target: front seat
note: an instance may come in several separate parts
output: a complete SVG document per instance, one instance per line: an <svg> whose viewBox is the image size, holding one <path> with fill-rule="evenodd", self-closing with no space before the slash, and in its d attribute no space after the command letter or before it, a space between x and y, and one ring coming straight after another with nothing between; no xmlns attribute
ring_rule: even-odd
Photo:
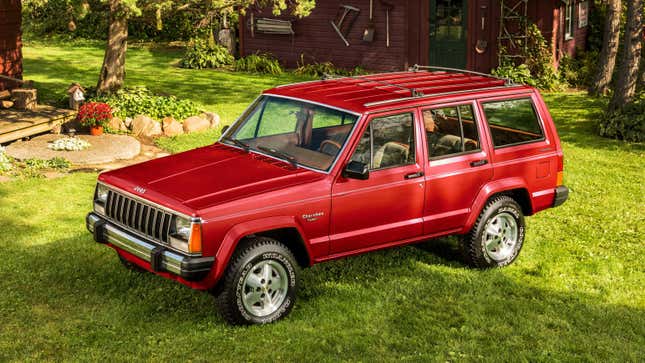
<svg viewBox="0 0 645 363"><path fill-rule="evenodd" d="M408 159L409 153L409 145L402 144L397 142L387 142L375 152L373 161L375 169L383 168L391 166L398 165L406 164Z"/></svg>

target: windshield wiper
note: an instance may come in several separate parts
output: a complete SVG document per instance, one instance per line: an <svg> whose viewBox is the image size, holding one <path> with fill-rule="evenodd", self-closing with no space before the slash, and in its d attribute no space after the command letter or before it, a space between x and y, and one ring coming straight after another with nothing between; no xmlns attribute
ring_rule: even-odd
<svg viewBox="0 0 645 363"><path fill-rule="evenodd" d="M295 158L291 155L285 152L277 150L277 149L260 145L258 145L257 148L270 154L279 158L284 159L295 167L297 168L298 164Z"/></svg>
<svg viewBox="0 0 645 363"><path fill-rule="evenodd" d="M250 148L251 147L247 144L239 140L235 139L231 137L226 136L222 138L223 140L232 142L236 145L242 148L244 151L249 152Z"/></svg>

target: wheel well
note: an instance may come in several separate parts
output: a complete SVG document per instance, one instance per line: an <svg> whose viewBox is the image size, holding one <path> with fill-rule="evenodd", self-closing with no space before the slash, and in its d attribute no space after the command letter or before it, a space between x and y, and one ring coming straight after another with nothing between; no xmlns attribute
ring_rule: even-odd
<svg viewBox="0 0 645 363"><path fill-rule="evenodd" d="M304 241L296 228L283 228L255 233L255 235L269 237L281 242L292 251L299 265L303 268L310 266L310 257L305 246Z"/></svg>
<svg viewBox="0 0 645 363"><path fill-rule="evenodd" d="M512 198L519 204L522 209L522 211L525 216L529 216L533 214L532 206L530 196L527 190L523 188L518 188L520 189L515 189L498 193L491 197L491 199L499 195L506 195Z"/></svg>

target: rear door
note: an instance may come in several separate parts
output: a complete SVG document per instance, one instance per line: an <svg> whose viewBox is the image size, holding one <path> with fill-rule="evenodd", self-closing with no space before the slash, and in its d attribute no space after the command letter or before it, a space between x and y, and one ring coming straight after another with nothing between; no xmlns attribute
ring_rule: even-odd
<svg viewBox="0 0 645 363"><path fill-rule="evenodd" d="M418 147L421 141L417 110L411 109L390 113L371 116L351 154L351 158L344 162L357 161L369 165L370 173L368 180L351 179L339 176L332 188L331 239L331 254L365 249L422 235L422 214L424 201L423 164L422 150Z"/></svg>
<svg viewBox="0 0 645 363"><path fill-rule="evenodd" d="M488 149L488 140L474 101L466 102L438 105L421 109L425 130L425 144L427 151L425 184L424 231L425 235L454 232L462 228L470 214L473 202L481 189L494 176Z"/></svg>

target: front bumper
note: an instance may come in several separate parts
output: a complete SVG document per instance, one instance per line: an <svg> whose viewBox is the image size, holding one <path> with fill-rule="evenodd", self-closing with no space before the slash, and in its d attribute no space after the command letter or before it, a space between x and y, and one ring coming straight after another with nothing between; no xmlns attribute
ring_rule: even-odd
<svg viewBox="0 0 645 363"><path fill-rule="evenodd" d="M210 271L214 262L214 257L195 257L181 254L177 252L167 249L163 246L140 237L133 234L108 221L104 218L94 213L89 213L86 218L86 227L94 236L95 241L99 243L108 243L119 249L131 254L150 264L150 269L155 272L168 272L181 277L188 281L198 281L204 278Z"/></svg>
<svg viewBox="0 0 645 363"><path fill-rule="evenodd" d="M569 193L569 189L565 186L558 186L555 190L555 195L553 205L553 207L557 207L563 204L568 198Z"/></svg>

